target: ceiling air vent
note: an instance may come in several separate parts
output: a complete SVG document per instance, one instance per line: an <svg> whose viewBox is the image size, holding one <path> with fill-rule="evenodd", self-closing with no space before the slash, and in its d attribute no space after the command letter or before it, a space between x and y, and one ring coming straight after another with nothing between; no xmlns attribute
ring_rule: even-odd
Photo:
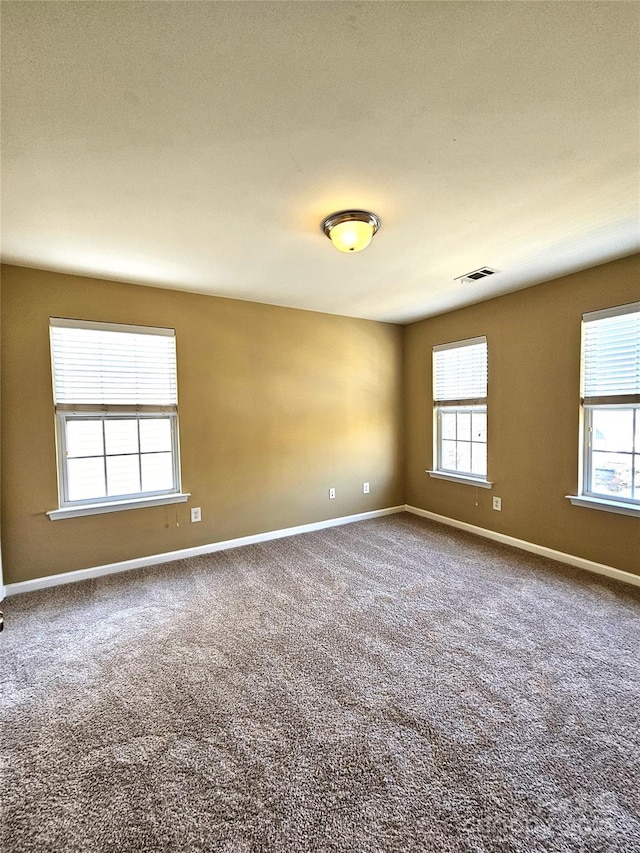
<svg viewBox="0 0 640 853"><path fill-rule="evenodd" d="M458 280L464 282L471 282L479 280L497 273L498 271L489 267L483 267L463 275L455 278L454 280Z"/></svg>

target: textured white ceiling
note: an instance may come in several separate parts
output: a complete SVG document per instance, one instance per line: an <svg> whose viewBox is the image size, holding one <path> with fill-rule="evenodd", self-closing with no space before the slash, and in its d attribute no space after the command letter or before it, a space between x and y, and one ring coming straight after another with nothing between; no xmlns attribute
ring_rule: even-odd
<svg viewBox="0 0 640 853"><path fill-rule="evenodd" d="M640 105L638 61L640 4L575 2L2 2L2 257L6 262L373 319L408 322L639 251ZM361 255L338 254L319 228L324 216L346 207L368 208L380 216L383 228ZM484 264L498 269L500 274L472 285L453 279Z"/></svg>

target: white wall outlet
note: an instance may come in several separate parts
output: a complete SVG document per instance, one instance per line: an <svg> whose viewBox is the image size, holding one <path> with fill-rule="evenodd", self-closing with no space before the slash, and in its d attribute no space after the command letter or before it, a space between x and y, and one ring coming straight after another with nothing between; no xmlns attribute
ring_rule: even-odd
<svg viewBox="0 0 640 853"><path fill-rule="evenodd" d="M191 522L199 522L202 520L201 515L201 507L193 507L190 511Z"/></svg>
<svg viewBox="0 0 640 853"><path fill-rule="evenodd" d="M330 488L329 491L329 499L335 499L336 495L336 491L335 488Z"/></svg>
<svg viewBox="0 0 640 853"><path fill-rule="evenodd" d="M493 510L500 511L501 511L502 507L502 502L500 497L495 497L494 495L493 500Z"/></svg>
<svg viewBox="0 0 640 853"><path fill-rule="evenodd" d="M370 492L370 486L369 482L364 482L363 485L363 494L369 494Z"/></svg>

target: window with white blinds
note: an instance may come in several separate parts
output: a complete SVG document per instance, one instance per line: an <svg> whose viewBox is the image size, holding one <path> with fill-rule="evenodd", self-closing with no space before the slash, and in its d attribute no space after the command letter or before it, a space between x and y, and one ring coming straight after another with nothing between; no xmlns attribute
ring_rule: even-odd
<svg viewBox="0 0 640 853"><path fill-rule="evenodd" d="M569 496L573 503L630 514L640 514L640 303L636 302L583 315L582 368L582 413L583 417L582 482L579 496Z"/></svg>
<svg viewBox="0 0 640 853"><path fill-rule="evenodd" d="M435 413L434 468L429 473L433 476L459 480L490 487L486 480L487 463L487 338L484 336L435 346L433 350L433 389Z"/></svg>
<svg viewBox="0 0 640 853"><path fill-rule="evenodd" d="M57 406L97 405L102 407L109 405L171 407L177 406L177 382L175 333L174 329L138 327L51 318L50 327L55 402Z"/></svg>
<svg viewBox="0 0 640 853"><path fill-rule="evenodd" d="M585 404L628 402L640 403L640 302L583 315L583 400Z"/></svg>
<svg viewBox="0 0 640 853"><path fill-rule="evenodd" d="M487 338L483 336L476 338L435 346L433 350L434 378L434 401L451 403L475 401L479 403L485 402L487 395Z"/></svg>
<svg viewBox="0 0 640 853"><path fill-rule="evenodd" d="M132 326L55 318L50 319L50 329L54 400L56 410L59 498L60 509L49 513L50 517L64 517L64 513L85 514L89 511L112 511L113 506L148 505L186 500L187 496L181 494L178 438L176 346L174 329Z"/></svg>

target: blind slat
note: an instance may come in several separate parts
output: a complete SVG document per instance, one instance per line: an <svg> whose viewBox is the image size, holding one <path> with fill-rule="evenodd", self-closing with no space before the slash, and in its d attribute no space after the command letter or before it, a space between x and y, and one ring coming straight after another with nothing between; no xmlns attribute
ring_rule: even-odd
<svg viewBox="0 0 640 853"><path fill-rule="evenodd" d="M486 338L478 338L471 342L463 341L457 346L442 346L434 347L433 356L434 378L434 402L440 402L485 399L487 395L487 345Z"/></svg>
<svg viewBox="0 0 640 853"><path fill-rule="evenodd" d="M50 326L55 404L140 405L177 406L177 384L175 332L168 329L147 329L141 332L140 327L115 325L111 329L104 323L94 324L60 320L56 318Z"/></svg>

